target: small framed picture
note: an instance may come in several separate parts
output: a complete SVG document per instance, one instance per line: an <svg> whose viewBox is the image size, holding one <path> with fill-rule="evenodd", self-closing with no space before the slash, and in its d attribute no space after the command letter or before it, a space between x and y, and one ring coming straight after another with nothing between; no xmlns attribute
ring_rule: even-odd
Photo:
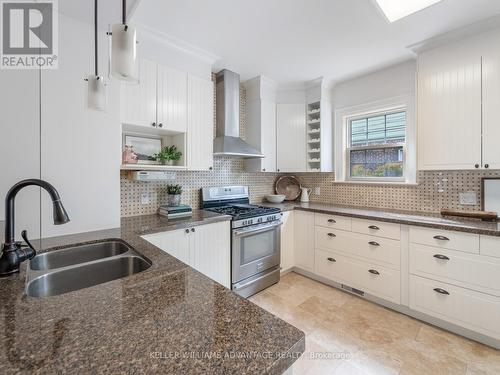
<svg viewBox="0 0 500 375"><path fill-rule="evenodd" d="M151 159L152 155L161 151L162 147L162 140L160 137L150 136L140 136L128 134L124 134L123 139L123 146L132 146L133 151L138 155L138 164L159 164L159 162Z"/></svg>

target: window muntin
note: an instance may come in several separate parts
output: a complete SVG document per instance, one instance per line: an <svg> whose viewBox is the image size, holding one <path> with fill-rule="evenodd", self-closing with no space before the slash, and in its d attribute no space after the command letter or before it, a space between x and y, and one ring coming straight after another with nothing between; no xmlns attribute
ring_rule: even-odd
<svg viewBox="0 0 500 375"><path fill-rule="evenodd" d="M406 124L406 110L400 110L386 113L381 113L363 117L351 118L348 122L347 170L349 179L386 180L404 180L405 176L404 170L405 160Z"/></svg>

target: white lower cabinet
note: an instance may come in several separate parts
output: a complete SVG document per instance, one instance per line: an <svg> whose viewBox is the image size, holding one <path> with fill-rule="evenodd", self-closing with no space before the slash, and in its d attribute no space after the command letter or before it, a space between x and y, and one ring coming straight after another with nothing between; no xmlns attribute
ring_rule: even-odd
<svg viewBox="0 0 500 375"><path fill-rule="evenodd" d="M358 260L345 256L337 252L333 252L316 249L315 254L315 273L342 284L358 289L375 296L398 304L400 303L400 272L395 270L371 263Z"/></svg>
<svg viewBox="0 0 500 375"><path fill-rule="evenodd" d="M315 214L312 212L296 210L294 214L295 242L294 256L295 258L295 266L314 273L314 230Z"/></svg>
<svg viewBox="0 0 500 375"><path fill-rule="evenodd" d="M182 261L212 279L228 288L231 286L230 273L231 262L230 245L230 221L223 222L204 225L143 236L144 239L171 255Z"/></svg>
<svg viewBox="0 0 500 375"><path fill-rule="evenodd" d="M282 216L283 224L281 230L280 244L281 254L281 272L287 271L291 269L294 265L295 236L294 229L295 228L294 223L295 219L293 210L287 212L283 212L283 218Z"/></svg>
<svg viewBox="0 0 500 375"><path fill-rule="evenodd" d="M500 299L497 297L452 285L412 275L410 277L410 308L432 316L480 333L496 339L500 339Z"/></svg>

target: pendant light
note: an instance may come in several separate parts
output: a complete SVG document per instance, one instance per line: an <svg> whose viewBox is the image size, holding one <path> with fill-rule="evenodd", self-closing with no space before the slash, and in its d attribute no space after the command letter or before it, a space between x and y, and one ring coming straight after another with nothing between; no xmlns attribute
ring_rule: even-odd
<svg viewBox="0 0 500 375"><path fill-rule="evenodd" d="M106 85L103 77L98 75L98 0L94 0L94 70L95 75L88 75L86 79L88 87L87 104L88 108L102 111L106 111L106 103L107 99L106 90Z"/></svg>
<svg viewBox="0 0 500 375"><path fill-rule="evenodd" d="M126 81L138 81L136 65L137 61L137 36L136 29L132 26L126 24L126 0L122 0L122 24L113 24L111 32L112 40L111 63L111 75L118 79Z"/></svg>

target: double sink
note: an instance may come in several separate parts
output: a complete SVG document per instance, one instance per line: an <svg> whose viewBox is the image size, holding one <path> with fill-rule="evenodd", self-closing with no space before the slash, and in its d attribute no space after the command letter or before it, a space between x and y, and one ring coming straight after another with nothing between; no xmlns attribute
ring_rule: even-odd
<svg viewBox="0 0 500 375"><path fill-rule="evenodd" d="M150 261L138 253L127 243L117 240L109 240L90 244L74 246L45 253L39 254L28 263L26 292L29 297L49 297L93 286L126 277L146 270L152 265Z"/></svg>

